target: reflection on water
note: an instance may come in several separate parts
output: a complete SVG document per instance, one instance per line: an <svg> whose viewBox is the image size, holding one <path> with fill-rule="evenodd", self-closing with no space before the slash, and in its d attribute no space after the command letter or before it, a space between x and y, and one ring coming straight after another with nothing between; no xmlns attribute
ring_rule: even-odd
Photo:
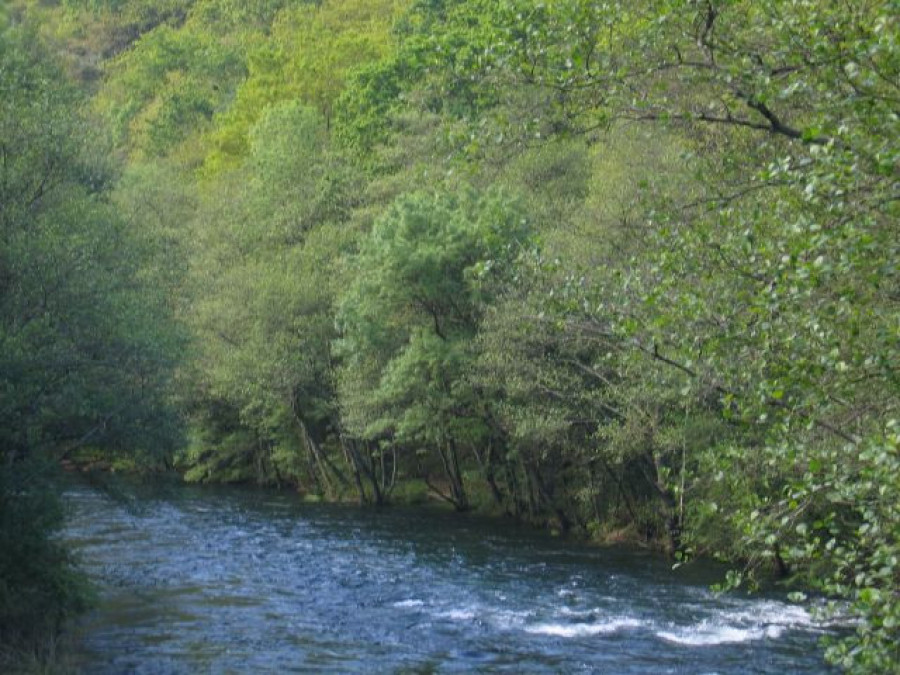
<svg viewBox="0 0 900 675"><path fill-rule="evenodd" d="M825 669L816 643L824 631L803 608L769 598L721 597L709 592L710 572L696 567L673 573L664 559L642 552L580 547L509 525L441 513L303 504L291 495L240 489L169 488L160 494L143 492L124 503L80 487L68 493L71 515L67 533L102 592L100 606L77 626L82 646L79 662L90 673L297 672L461 672L465 671L667 673L819 673Z"/></svg>

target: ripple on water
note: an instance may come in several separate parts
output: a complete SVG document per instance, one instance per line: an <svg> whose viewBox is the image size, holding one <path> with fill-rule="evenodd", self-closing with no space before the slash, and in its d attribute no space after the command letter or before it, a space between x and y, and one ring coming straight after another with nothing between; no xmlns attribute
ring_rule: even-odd
<svg viewBox="0 0 900 675"><path fill-rule="evenodd" d="M784 628L776 626L770 626L750 628L739 628L732 626L724 626L705 620L698 624L677 629L673 631L659 631L655 634L663 640L676 644L690 646L709 646L736 643L743 643L768 638L777 639L782 635Z"/></svg>
<svg viewBox="0 0 900 675"><path fill-rule="evenodd" d="M809 612L801 607L773 601L748 601L737 607L715 610L711 616L689 625L681 625L669 624L666 629L658 630L655 634L661 639L670 643L689 646L708 646L750 642L762 640L778 640L787 630L802 631L812 634L820 629Z"/></svg>
<svg viewBox="0 0 900 675"><path fill-rule="evenodd" d="M70 538L101 589L101 606L83 620L84 672L347 672L448 671L661 673L666 672L764 672L821 673L825 668L815 646L822 629L804 609L781 602L715 596L699 583L681 583L664 560L643 554L587 549L500 524L397 509L375 512L343 507L301 504L291 496L247 491L170 490L166 497L126 509L84 490L71 495Z"/></svg>
<svg viewBox="0 0 900 675"><path fill-rule="evenodd" d="M643 621L629 617L615 617L607 619L595 621L588 623L543 623L527 626L523 629L528 633L558 637L571 638L586 637L615 632L620 630L638 628L644 625Z"/></svg>

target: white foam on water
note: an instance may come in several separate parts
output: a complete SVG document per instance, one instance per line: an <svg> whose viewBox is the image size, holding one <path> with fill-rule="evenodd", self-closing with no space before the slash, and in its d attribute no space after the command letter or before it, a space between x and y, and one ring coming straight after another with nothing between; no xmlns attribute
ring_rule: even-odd
<svg viewBox="0 0 900 675"><path fill-rule="evenodd" d="M772 625L744 628L720 624L705 620L698 624L688 627L675 629L671 631L657 631L656 636L668 642L691 646L710 646L724 644L741 643L764 639L777 639L783 632L785 627Z"/></svg>
<svg viewBox="0 0 900 675"><path fill-rule="evenodd" d="M580 610L573 609L568 607L563 607L558 610L560 614L568 617L585 619L590 618L596 615L600 612L599 608Z"/></svg>
<svg viewBox="0 0 900 675"><path fill-rule="evenodd" d="M452 609L447 611L439 612L435 614L436 618L448 619L458 621L464 621L473 619L476 617L476 613L474 609Z"/></svg>
<svg viewBox="0 0 900 675"><path fill-rule="evenodd" d="M723 611L720 616L723 621L732 622L743 622L797 628L806 628L815 627L817 623L809 611L800 605L793 605L775 601L759 601L736 609Z"/></svg>
<svg viewBox="0 0 900 675"><path fill-rule="evenodd" d="M456 607L445 608L432 614L437 619L447 619L455 621L471 621L477 619L500 630L519 629L529 617L533 616L533 611L518 611L483 605L478 603Z"/></svg>
<svg viewBox="0 0 900 675"><path fill-rule="evenodd" d="M693 646L708 646L779 638L786 630L795 629L809 631L818 628L817 622L808 610L802 606L769 600L744 603L732 608L716 610L711 617L689 626L671 626L666 630L657 631L657 637L671 643Z"/></svg>
<svg viewBox="0 0 900 675"><path fill-rule="evenodd" d="M594 623L542 623L525 627L524 631L533 634L570 638L591 636L615 632L625 628L634 628L642 626L644 622L628 617L622 617Z"/></svg>
<svg viewBox="0 0 900 675"><path fill-rule="evenodd" d="M399 608L411 608L420 607L424 605L424 601L417 599L408 599L402 601L394 602L392 606Z"/></svg>

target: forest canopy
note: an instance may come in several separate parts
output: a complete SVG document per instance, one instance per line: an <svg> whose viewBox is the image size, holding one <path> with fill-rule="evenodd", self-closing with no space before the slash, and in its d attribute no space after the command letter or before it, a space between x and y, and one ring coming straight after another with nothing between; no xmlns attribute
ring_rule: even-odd
<svg viewBox="0 0 900 675"><path fill-rule="evenodd" d="M897 2L646 0L635 2L488 0L114 0L15 1L0 14L0 345L0 451L4 515L34 465L84 454L179 468L187 480L290 486L303 494L381 504L434 497L460 510L482 509L599 540L627 537L667 549L680 562L711 555L731 563L730 586L752 586L776 576L798 590L821 592L857 629L826 646L828 659L852 672L888 672L900 665L900 290L898 208L900 46ZM6 585L0 585L0 635L16 625ZM3 546L1 579L29 565Z"/></svg>

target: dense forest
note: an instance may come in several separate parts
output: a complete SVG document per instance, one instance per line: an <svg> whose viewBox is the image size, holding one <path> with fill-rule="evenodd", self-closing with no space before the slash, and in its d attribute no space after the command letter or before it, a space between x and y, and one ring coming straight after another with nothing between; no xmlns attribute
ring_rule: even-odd
<svg viewBox="0 0 900 675"><path fill-rule="evenodd" d="M713 555L733 565L726 585L750 587L773 576L826 597L855 631L826 645L828 659L851 672L888 672L900 667L900 53L898 1L588 0L15 0L0 9L0 641L11 654L38 650L88 598L56 532L62 517L54 476L61 462L97 463L117 469L178 470L190 482L255 482L298 490L312 499L443 504L495 513L600 541L639 540L667 550L680 562Z"/></svg>

